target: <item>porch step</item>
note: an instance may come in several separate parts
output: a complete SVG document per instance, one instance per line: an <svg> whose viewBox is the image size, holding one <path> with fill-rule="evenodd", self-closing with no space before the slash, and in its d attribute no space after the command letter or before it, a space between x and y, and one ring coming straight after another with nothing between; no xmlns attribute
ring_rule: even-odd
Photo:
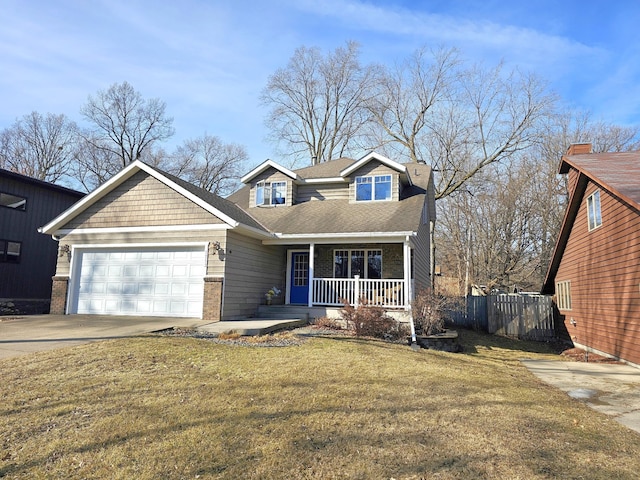
<svg viewBox="0 0 640 480"><path fill-rule="evenodd" d="M263 319L297 319L304 320L308 322L309 318L309 310L307 306L287 305L259 305L256 317Z"/></svg>

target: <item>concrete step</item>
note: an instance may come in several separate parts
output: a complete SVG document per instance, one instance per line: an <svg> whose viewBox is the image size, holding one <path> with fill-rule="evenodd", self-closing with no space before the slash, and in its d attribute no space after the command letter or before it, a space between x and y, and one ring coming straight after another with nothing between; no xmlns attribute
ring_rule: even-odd
<svg viewBox="0 0 640 480"><path fill-rule="evenodd" d="M308 307L291 305L259 305L257 313L257 317L267 319L277 319L285 318L290 319L295 318L309 321L309 311Z"/></svg>

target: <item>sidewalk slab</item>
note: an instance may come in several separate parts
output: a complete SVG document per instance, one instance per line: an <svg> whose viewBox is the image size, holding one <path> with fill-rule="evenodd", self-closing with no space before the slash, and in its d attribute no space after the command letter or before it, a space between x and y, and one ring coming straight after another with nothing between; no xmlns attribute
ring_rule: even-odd
<svg viewBox="0 0 640 480"><path fill-rule="evenodd" d="M593 409L610 416L620 423L640 433L640 369L628 365L547 360L520 360L523 364L534 374L544 382L565 392L571 397L584 402Z"/></svg>

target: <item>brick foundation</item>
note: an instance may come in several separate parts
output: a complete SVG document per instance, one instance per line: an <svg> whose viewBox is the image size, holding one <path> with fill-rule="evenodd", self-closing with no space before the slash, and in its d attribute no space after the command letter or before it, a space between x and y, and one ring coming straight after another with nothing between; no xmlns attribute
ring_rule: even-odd
<svg viewBox="0 0 640 480"><path fill-rule="evenodd" d="M223 282L223 278L219 277L205 277L204 280L203 319L216 322L221 320L222 294Z"/></svg>
<svg viewBox="0 0 640 480"><path fill-rule="evenodd" d="M68 277L64 276L54 276L52 279L52 289L50 309L50 314L58 315L62 315L66 313L65 311L68 288Z"/></svg>

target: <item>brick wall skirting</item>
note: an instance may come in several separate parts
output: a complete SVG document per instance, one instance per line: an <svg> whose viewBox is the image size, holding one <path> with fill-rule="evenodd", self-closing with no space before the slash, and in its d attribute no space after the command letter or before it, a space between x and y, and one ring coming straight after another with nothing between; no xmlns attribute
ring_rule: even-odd
<svg viewBox="0 0 640 480"><path fill-rule="evenodd" d="M204 284L203 313L203 319L216 322L221 320L222 296L223 284L223 277L204 277Z"/></svg>
<svg viewBox="0 0 640 480"><path fill-rule="evenodd" d="M69 279L67 276L54 276L52 279L52 289L50 310L50 314L59 315L65 314Z"/></svg>

